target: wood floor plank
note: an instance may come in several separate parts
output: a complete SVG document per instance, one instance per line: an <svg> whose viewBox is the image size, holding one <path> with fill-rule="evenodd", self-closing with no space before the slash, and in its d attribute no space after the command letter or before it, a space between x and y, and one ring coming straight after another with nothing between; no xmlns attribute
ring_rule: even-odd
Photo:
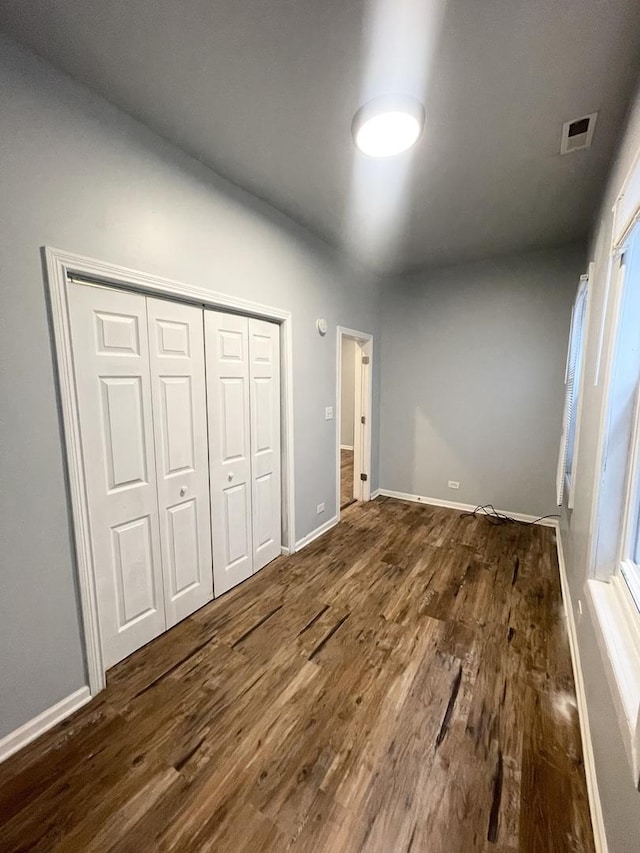
<svg viewBox="0 0 640 853"><path fill-rule="evenodd" d="M593 847L574 688L552 529L514 524L498 525L454 511L388 499L346 507L339 525L296 555L280 558L228 594L205 607L107 673L107 691L0 767L0 850L119 851L260 851L266 853L527 853L592 853Z"/></svg>

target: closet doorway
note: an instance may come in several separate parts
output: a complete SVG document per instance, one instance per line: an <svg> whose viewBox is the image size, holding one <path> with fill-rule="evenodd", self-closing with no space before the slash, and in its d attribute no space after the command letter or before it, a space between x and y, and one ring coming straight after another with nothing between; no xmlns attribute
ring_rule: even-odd
<svg viewBox="0 0 640 853"><path fill-rule="evenodd" d="M337 334L337 498L338 514L356 501L370 500L372 366L373 340L371 335L342 327L338 327Z"/></svg>
<svg viewBox="0 0 640 853"><path fill-rule="evenodd" d="M48 248L45 252L66 450L81 603L91 694L105 687L105 670L212 599L253 574L281 553L294 551L291 366L291 314Z"/></svg>

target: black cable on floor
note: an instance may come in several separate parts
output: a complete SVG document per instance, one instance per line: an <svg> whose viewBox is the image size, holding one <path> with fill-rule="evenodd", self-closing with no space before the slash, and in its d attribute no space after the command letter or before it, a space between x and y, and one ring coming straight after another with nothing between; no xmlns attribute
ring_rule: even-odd
<svg viewBox="0 0 640 853"><path fill-rule="evenodd" d="M560 518L559 514L551 514L542 516L530 521L524 521L513 518L503 513L498 512L491 503L483 506L478 506L472 511L468 511L461 514L461 517L484 517L492 524L497 525L509 523L514 523L526 526L534 525L543 520L549 518Z"/></svg>

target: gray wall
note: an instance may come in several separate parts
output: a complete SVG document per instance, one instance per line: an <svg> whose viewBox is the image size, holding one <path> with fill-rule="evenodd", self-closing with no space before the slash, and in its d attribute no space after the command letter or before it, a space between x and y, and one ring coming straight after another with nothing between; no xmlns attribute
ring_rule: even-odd
<svg viewBox="0 0 640 853"><path fill-rule="evenodd" d="M336 324L354 327L378 335L377 281L340 261L326 246L267 206L216 178L212 173L103 100L4 38L0 38L0 187L1 411L0 614L0 737L85 684L85 677L59 420L40 249L45 244L293 311L296 535L299 539L335 515L335 448L337 423L324 420L324 406L336 404ZM377 416L373 424L373 488L377 483ZM330 333L322 339L314 329L317 316L328 319ZM375 413L379 379L374 363ZM325 514L315 514L319 502L326 502Z"/></svg>
<svg viewBox="0 0 640 853"><path fill-rule="evenodd" d="M353 339L342 337L341 390L341 444L353 447L354 439L355 386L355 369L356 343Z"/></svg>
<svg viewBox="0 0 640 853"><path fill-rule="evenodd" d="M585 605L580 616L578 602L585 599L585 585L592 572L589 554L592 534L592 500L599 473L596 467L600 421L604 406L603 381L595 385L596 367L601 339L605 355L609 350L614 316L612 311L606 311L605 299L612 228L612 209L635 156L640 149L640 88L629 115L628 125L617 156L594 230L588 256L596 264L591 284L591 307L587 340L578 455L576 462L574 510L563 512L561 529L569 582L583 669L598 780L610 853L637 853L640 845L640 795L633 784L599 647L596 640L590 607ZM605 375L606 356L599 375Z"/></svg>
<svg viewBox="0 0 640 853"><path fill-rule="evenodd" d="M438 270L397 281L384 292L382 304L381 468L380 485L385 489L475 505L493 503L498 509L535 515L555 513L555 476L562 414L564 373L571 307L580 275L585 269L585 248L571 246L561 249L500 258L490 261ZM448 489L448 480L460 481L460 490Z"/></svg>
<svg viewBox="0 0 640 853"><path fill-rule="evenodd" d="M431 273L428 277L389 283L383 305L385 330L381 348L377 310L378 282L344 264L323 245L271 209L226 184L112 106L7 41L0 38L0 348L0 497L0 737L83 685L85 678L51 348L39 247L47 244L293 310L294 320L294 407L296 454L296 532L299 539L335 512L335 423L324 422L324 405L335 405L335 325L340 324L375 333L373 489L377 488L377 423L380 354L384 360L381 458L383 487L472 503L490 501L506 509L534 513L553 511L553 486L562 402L562 381L571 301L585 261L579 248L535 254ZM578 627L599 780L612 853L636 852L640 828L640 796L631 784L609 692L587 609ZM574 607L588 575L587 552L597 430L602 405L601 388L586 388L578 462L576 509L562 524ZM640 140L640 103L638 99L589 255L598 262L586 370L591 376L595 359L594 332L601 318L610 208ZM322 339L313 328L316 317L325 316L332 332ZM463 482L459 493L445 488L449 478ZM324 500L326 515L318 518L314 507Z"/></svg>

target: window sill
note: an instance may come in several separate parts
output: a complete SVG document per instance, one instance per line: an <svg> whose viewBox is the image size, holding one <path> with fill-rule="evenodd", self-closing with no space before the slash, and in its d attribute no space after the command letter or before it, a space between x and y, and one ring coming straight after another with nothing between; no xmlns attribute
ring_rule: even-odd
<svg viewBox="0 0 640 853"><path fill-rule="evenodd" d="M586 585L588 592L587 598L591 609L598 642L612 694L635 787L639 785L640 771L640 615L625 581L619 574L614 574L610 581L589 580Z"/></svg>
<svg viewBox="0 0 640 853"><path fill-rule="evenodd" d="M637 565L630 561L623 561L620 566L621 573L628 588L628 593L632 598L635 605L638 611L638 619L640 622L640 566Z"/></svg>

